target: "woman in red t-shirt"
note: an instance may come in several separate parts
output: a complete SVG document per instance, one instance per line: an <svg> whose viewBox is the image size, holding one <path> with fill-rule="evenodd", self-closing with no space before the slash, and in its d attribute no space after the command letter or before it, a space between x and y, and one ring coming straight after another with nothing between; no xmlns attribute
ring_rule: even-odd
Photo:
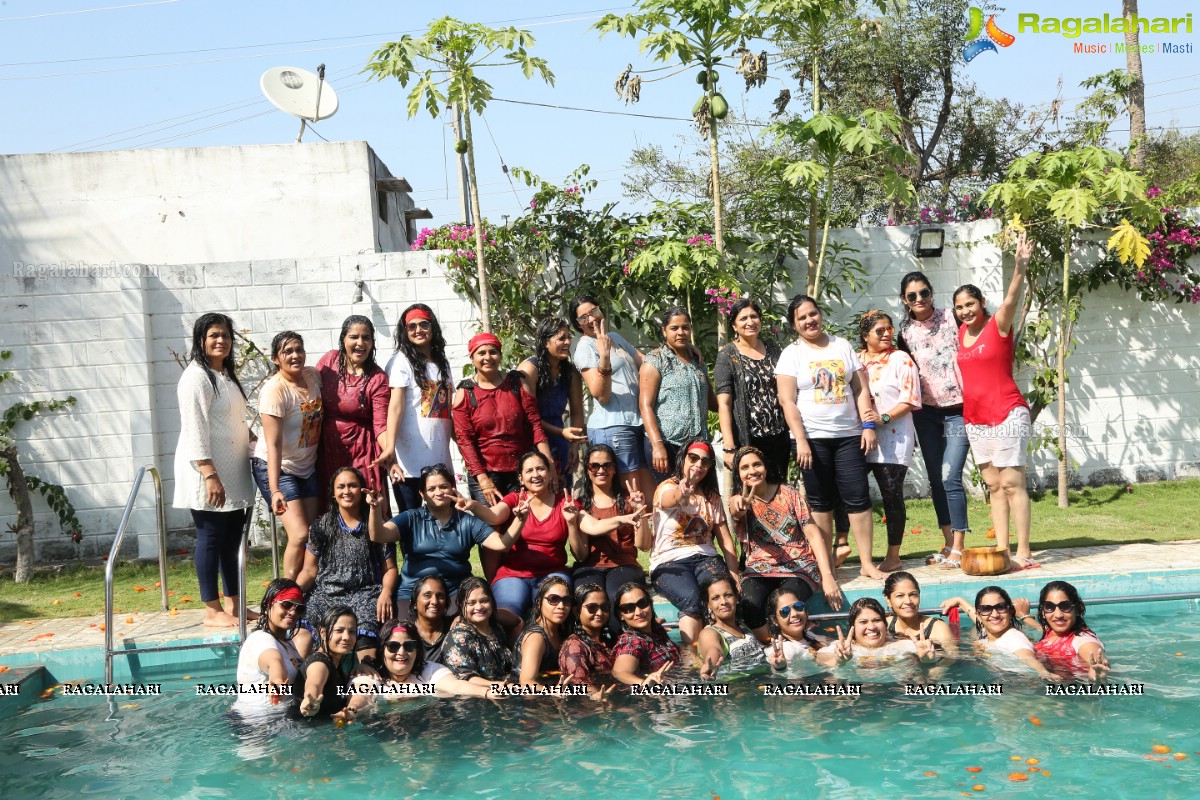
<svg viewBox="0 0 1200 800"><path fill-rule="evenodd" d="M970 446L988 489L997 549L1008 550L1010 512L1014 519L1017 535L1016 569L1030 569L1039 566L1032 558L1030 543L1031 508L1026 486L1025 470L1031 426L1028 404L1011 376L1015 347L1013 325L1033 244L1021 233L1016 246L1014 273L1004 299L993 316L987 312L981 291L973 285L963 285L953 295L955 317L960 324L957 363L961 377L964 405L963 414Z"/></svg>
<svg viewBox="0 0 1200 800"><path fill-rule="evenodd" d="M521 456L517 466L522 490L505 495L497 504L487 507L475 500L469 501L466 509L487 524L498 527L508 524L508 534L516 541L501 557L494 574L488 574L496 601L498 619L514 640L521 630L539 584L549 575L559 576L570 586L566 547L569 540L576 557L587 553L587 543L579 528L579 510L567 491L556 493L554 489L554 470L548 457L540 451L530 451Z"/></svg>

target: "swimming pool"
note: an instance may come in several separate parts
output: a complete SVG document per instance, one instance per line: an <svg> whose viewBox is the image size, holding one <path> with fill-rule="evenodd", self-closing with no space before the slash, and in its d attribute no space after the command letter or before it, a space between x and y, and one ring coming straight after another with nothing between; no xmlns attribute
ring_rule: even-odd
<svg viewBox="0 0 1200 800"><path fill-rule="evenodd" d="M1 792L8 797L340 797L354 796L522 797L796 798L957 797L962 793L991 797L1096 795L1130 798L1195 798L1200 784L1200 609L1194 600L1090 609L1088 620L1106 642L1117 682L1145 683L1145 696L1045 697L1041 681L997 673L975 661L953 664L941 680L946 683L1004 683L1000 697L909 697L894 683L874 683L864 670L861 698L764 697L758 687L771 679L755 678L734 685L728 698L619 698L604 709L583 700L419 701L351 726L291 724L267 739L247 738L223 716L229 699L196 697L195 683L229 681L232 667L164 681L162 698L103 699L56 696L0 721ZM1151 752L1156 743L1170 748L1166 755ZM1022 783L1009 780L1014 772L1028 776Z"/></svg>

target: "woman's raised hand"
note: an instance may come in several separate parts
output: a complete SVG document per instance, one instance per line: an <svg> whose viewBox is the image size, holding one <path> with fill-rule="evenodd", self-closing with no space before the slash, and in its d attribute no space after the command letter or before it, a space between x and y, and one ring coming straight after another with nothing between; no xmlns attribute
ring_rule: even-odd
<svg viewBox="0 0 1200 800"><path fill-rule="evenodd" d="M580 510L569 490L564 488L563 493L564 500L562 508L562 513L565 521L569 524L576 522L580 514Z"/></svg>
<svg viewBox="0 0 1200 800"><path fill-rule="evenodd" d="M837 627L838 641L835 646L834 653L840 663L844 663L852 658L855 636L853 628L848 635L843 634L842 629Z"/></svg>
<svg viewBox="0 0 1200 800"><path fill-rule="evenodd" d="M612 343L611 337L607 334L606 321L602 316L596 323L596 345L597 353L601 360L610 356Z"/></svg>
<svg viewBox="0 0 1200 800"><path fill-rule="evenodd" d="M923 632L918 630L915 640L916 656L924 663L931 663L937 661L940 657L933 641L924 637Z"/></svg>
<svg viewBox="0 0 1200 800"><path fill-rule="evenodd" d="M655 685L662 685L665 674L674 666L675 661L668 661L657 670L650 673L643 681L642 686Z"/></svg>
<svg viewBox="0 0 1200 800"><path fill-rule="evenodd" d="M772 648L769 657L770 664L774 669L781 670L785 668L787 664L787 660L783 647L783 639L781 635L776 635L772 641Z"/></svg>
<svg viewBox="0 0 1200 800"><path fill-rule="evenodd" d="M528 494L523 488L518 497L517 507L512 510L515 518L523 520L528 516L530 509L530 499Z"/></svg>
<svg viewBox="0 0 1200 800"><path fill-rule="evenodd" d="M729 511L732 517L737 520L741 520L745 518L750 508L752 490L750 486L744 483L741 493L732 497L729 502Z"/></svg>

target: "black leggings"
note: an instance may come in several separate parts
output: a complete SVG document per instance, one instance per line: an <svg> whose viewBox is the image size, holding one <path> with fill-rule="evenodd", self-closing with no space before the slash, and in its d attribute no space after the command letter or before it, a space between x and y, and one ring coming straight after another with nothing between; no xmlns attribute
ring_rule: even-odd
<svg viewBox="0 0 1200 800"><path fill-rule="evenodd" d="M799 577L770 576L772 577L745 576L742 578L741 595L739 605L743 621L751 630L760 628L767 624L767 614L775 614L775 609L765 609L766 599L776 588L783 588L795 594L799 600L807 601L813 595L813 588L809 582Z"/></svg>
<svg viewBox="0 0 1200 800"><path fill-rule="evenodd" d="M886 523L888 546L897 546L901 544L906 527L907 517L903 488L908 467L900 464L888 464L870 463L868 467L880 490ZM848 517L844 506L839 499L834 512L836 541L844 541L850 528Z"/></svg>

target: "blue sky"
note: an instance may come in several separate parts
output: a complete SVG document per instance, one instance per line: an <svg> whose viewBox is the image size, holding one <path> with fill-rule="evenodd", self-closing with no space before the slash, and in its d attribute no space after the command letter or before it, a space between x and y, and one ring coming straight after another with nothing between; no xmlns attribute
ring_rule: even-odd
<svg viewBox="0 0 1200 800"><path fill-rule="evenodd" d="M0 95L6 113L0 127L0 152L13 153L152 147L182 147L291 142L299 124L261 99L257 80L269 66L288 65L312 70L322 61L342 103L337 115L316 125L325 139L367 139L395 174L409 178L418 204L430 208L439 224L457 216L457 191L451 166L453 140L444 123L423 113L410 121L405 114L406 92L396 82L368 83L358 73L375 47L444 14L493 25L510 24L529 29L538 38L534 53L547 59L556 76L555 88L524 79L516 68L490 71L496 98L685 118L698 94L690 73L643 86L641 103L627 108L618 101L611 86L624 65L656 66L638 55L636 43L610 35L602 40L589 28L603 12L625 13L631 6L604 5L604 0L558 0L554 2L345 2L333 4L196 0L0 0ZM518 182L515 196L500 168L500 159L556 180L586 162L599 182L596 201L621 200L620 182L628 153L638 145L659 144L675 155L692 152L696 141L689 123L493 102L475 133L482 207L486 216L517 215L530 196ZM1004 50L980 54L966 69L985 93L1038 104L1053 99L1060 76L1069 109L1083 93L1077 85L1085 77L1124 65L1124 56L1073 54L1073 41L1112 44L1120 34L1085 35L1074 41L1055 34L1025 34ZM1144 56L1149 125L1200 129L1200 54ZM996 18L1004 30L1017 34L1017 14L1051 8L1060 17L1120 14L1120 2L1011 2ZM1195 14L1192 35L1143 35L1143 42L1190 43L1200 51L1200 8L1192 3L1140 0L1142 16ZM736 112L766 117L781 84L775 81L746 95L729 75L722 87Z"/></svg>

